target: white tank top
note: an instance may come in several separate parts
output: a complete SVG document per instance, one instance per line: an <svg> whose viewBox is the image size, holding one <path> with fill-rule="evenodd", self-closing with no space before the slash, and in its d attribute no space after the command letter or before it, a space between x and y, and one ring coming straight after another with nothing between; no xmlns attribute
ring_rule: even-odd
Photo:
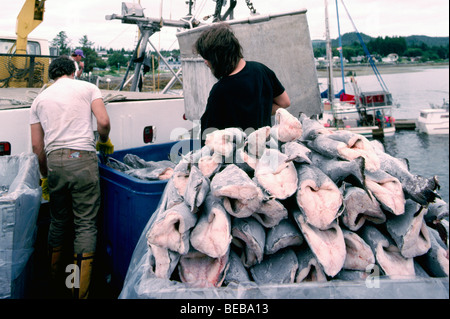
<svg viewBox="0 0 450 319"><path fill-rule="evenodd" d="M76 80L68 78L60 78L52 85L39 94L33 102L31 106L30 117L30 124L40 123L44 131L44 136L45 150L47 155L52 151L57 149L66 148L78 150L95 151L94 136L93 132L91 102L102 97L100 90L95 85L88 82Z"/></svg>

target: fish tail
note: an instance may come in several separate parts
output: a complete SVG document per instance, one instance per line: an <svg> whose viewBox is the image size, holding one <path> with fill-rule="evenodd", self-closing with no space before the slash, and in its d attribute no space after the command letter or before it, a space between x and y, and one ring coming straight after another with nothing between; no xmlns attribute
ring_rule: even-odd
<svg viewBox="0 0 450 319"><path fill-rule="evenodd" d="M437 176L434 176L428 180L429 182L429 187L430 187L425 194L426 199L428 203L435 202L435 201L437 198L442 199L441 196L434 190L439 190L440 188L440 186L439 181Z"/></svg>
<svg viewBox="0 0 450 319"><path fill-rule="evenodd" d="M429 178L427 187L423 193L423 200L425 201L424 205L426 205L429 203L435 202L437 198L441 199L441 196L434 190L439 190L440 186L439 181L437 176L432 176L434 177Z"/></svg>
<svg viewBox="0 0 450 319"><path fill-rule="evenodd" d="M436 176L432 176L434 177L430 178L431 182L430 182L433 186L434 187L433 190L437 189L439 190L441 186L440 186L438 177Z"/></svg>
<svg viewBox="0 0 450 319"><path fill-rule="evenodd" d="M427 202L430 203L435 202L436 199L442 199L440 195L437 192L433 191L429 191L425 194Z"/></svg>
<svg viewBox="0 0 450 319"><path fill-rule="evenodd" d="M408 198L410 198L423 206L427 206L430 203L434 203L437 198L441 199L441 196L436 192L430 189L426 189L421 192L422 193L418 193L408 196Z"/></svg>
<svg viewBox="0 0 450 319"><path fill-rule="evenodd" d="M353 185L363 189L368 195L371 200L373 201L374 199L371 193L368 189L366 184L365 169L365 158L363 157L358 157L353 161L357 163L358 169L359 170L355 170L355 175L354 173L351 177L353 184L352 182Z"/></svg>

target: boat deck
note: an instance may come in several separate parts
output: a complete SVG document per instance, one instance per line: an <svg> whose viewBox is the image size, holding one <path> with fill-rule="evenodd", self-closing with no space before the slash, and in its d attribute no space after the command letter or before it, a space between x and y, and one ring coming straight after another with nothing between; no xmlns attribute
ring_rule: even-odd
<svg viewBox="0 0 450 319"><path fill-rule="evenodd" d="M40 92L41 88L0 88L0 110L5 109L9 109L26 108L30 107L33 101ZM101 90L105 102L124 101L160 100L175 99L180 99L184 97L180 95L166 94L148 92L135 92L125 91L105 90Z"/></svg>
<svg viewBox="0 0 450 319"><path fill-rule="evenodd" d="M415 130L416 126L416 120L414 119L397 119L396 118L395 123L396 130Z"/></svg>

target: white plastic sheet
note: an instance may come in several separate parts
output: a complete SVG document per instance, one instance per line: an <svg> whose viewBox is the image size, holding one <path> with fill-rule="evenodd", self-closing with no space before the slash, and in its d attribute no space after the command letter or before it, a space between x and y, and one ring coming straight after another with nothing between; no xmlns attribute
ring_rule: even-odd
<svg viewBox="0 0 450 319"><path fill-rule="evenodd" d="M38 161L35 154L22 153L14 156L0 156L0 186L8 192L2 192L0 196L0 298L20 298L24 297L24 290L26 286L26 275L24 272L26 266L34 249L34 244L36 237L36 223L41 202L42 192L39 182L40 181Z"/></svg>
<svg viewBox="0 0 450 319"><path fill-rule="evenodd" d="M294 284L258 285L254 282L248 282L237 284L231 284L225 287L211 288L194 288L184 283L177 281L157 278L153 272L152 255L148 247L146 235L158 215L163 212L169 195L166 187L158 207L143 230L132 256L122 291L119 296L120 299L393 299L418 299L422 298L437 299L447 299L449 294L449 278L415 277L395 280L383 277L373 277L367 280L357 280L353 281L333 280L326 282L309 282Z"/></svg>

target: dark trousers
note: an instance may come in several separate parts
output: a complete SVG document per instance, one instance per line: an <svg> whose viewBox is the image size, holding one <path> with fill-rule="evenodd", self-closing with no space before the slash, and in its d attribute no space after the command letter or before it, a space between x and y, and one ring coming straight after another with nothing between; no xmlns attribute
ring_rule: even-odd
<svg viewBox="0 0 450 319"><path fill-rule="evenodd" d="M67 149L61 149L50 152L47 159L48 171L48 183L50 198L50 208L51 222L49 230L48 241L49 246L54 247L62 246L66 234L68 230L72 229L72 220L75 234L73 250L75 254L95 252L97 236L97 230L96 223L97 215L100 205L100 184L98 166L98 159L95 152L73 150Z"/></svg>

